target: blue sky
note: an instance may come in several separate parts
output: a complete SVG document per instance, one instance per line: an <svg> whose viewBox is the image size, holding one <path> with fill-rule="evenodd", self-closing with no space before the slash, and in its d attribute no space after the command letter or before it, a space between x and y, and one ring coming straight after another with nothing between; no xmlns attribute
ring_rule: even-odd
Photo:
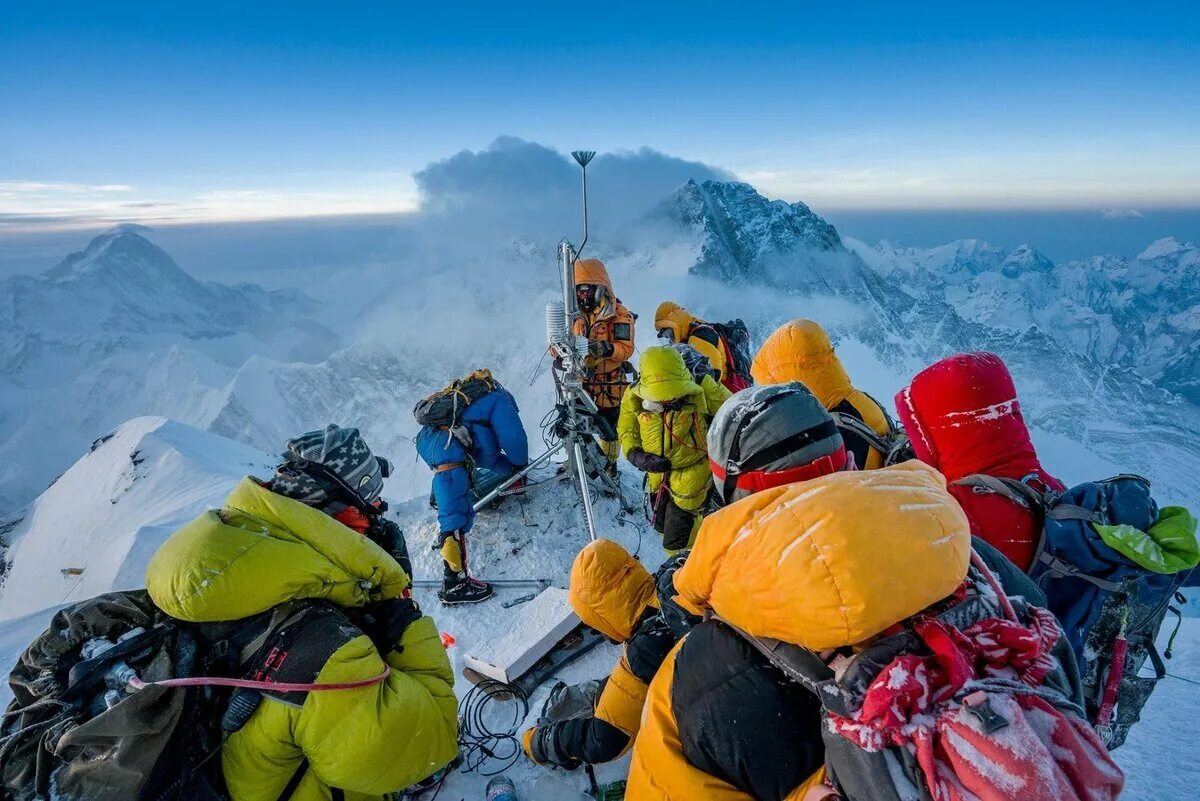
<svg viewBox="0 0 1200 801"><path fill-rule="evenodd" d="M604 152L648 147L731 171L771 195L804 200L818 209L1144 209L1200 206L1200 18L1195 3L996 4L996 10L964 10L961 4L842 4L837 10L796 3L568 4L268 4L139 4L116 1L0 9L0 221L30 225L94 219L221 220L411 210L421 202L413 173L464 148L482 149L499 135L514 135L564 150L584 145Z"/></svg>

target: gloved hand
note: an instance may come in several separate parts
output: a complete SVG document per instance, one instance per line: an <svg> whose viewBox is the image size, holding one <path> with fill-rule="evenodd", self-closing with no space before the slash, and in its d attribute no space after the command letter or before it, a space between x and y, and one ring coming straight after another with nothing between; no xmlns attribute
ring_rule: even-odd
<svg viewBox="0 0 1200 801"><path fill-rule="evenodd" d="M543 764L534 753L533 740L537 732L537 728L532 728L525 731L521 737L522 749L527 757L536 764Z"/></svg>
<svg viewBox="0 0 1200 801"><path fill-rule="evenodd" d="M609 357L613 355L614 351L614 346L611 342L603 340L589 340L588 350L590 355L594 357Z"/></svg>
<svg viewBox="0 0 1200 801"><path fill-rule="evenodd" d="M670 460L664 456L648 453L640 448L635 448L627 453L627 460L641 471L651 473L662 473L670 469L671 465Z"/></svg>
<svg viewBox="0 0 1200 801"><path fill-rule="evenodd" d="M385 655L394 650L399 650L399 643L409 625L421 618L422 614L415 601L409 598L383 600L366 604L362 610L363 614L359 626L371 639L381 654Z"/></svg>
<svg viewBox="0 0 1200 801"><path fill-rule="evenodd" d="M574 770L582 764L579 760L572 757L566 757L557 753L554 744L554 726L540 726L528 730L521 736L522 749L528 758L535 763L540 765L553 764L568 770Z"/></svg>
<svg viewBox="0 0 1200 801"><path fill-rule="evenodd" d="M394 558L411 578L413 574L411 562L403 532L395 522L379 516L373 519L371 525L365 534Z"/></svg>

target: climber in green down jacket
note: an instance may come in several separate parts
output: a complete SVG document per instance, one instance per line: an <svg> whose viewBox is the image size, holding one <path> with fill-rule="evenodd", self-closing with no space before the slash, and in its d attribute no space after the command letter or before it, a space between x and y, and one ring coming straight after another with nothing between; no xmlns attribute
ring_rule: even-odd
<svg viewBox="0 0 1200 801"><path fill-rule="evenodd" d="M380 494L386 463L373 455L356 430L332 426L289 441L285 460L271 480L243 479L220 509L208 511L170 537L153 558L147 570L147 589L157 605L172 616L190 622L237 621L295 601L313 606L259 675L269 681L292 683L349 683L386 676L375 683L353 689L266 694L246 724L227 739L220 757L232 801L277 801L291 782L296 784L290 801L369 801L420 783L452 762L458 750L454 674L432 618L423 616L408 593L410 577L400 563L407 558L395 524L382 522Z"/></svg>

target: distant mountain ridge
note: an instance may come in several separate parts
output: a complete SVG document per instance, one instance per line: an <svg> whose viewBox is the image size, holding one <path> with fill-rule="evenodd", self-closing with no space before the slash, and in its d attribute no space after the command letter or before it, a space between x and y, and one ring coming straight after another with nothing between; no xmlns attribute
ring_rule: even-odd
<svg viewBox="0 0 1200 801"><path fill-rule="evenodd" d="M1194 403L1200 403L1200 247L1171 238L1155 241L1134 259L1106 256L1056 264L1026 244L1009 253L971 239L931 249L902 248L886 242L869 249L855 248L883 277L916 293L937 297L955 308L965 318L1007 331L1022 331L1035 326L1070 349L1101 362L1130 369Z"/></svg>
<svg viewBox="0 0 1200 801"><path fill-rule="evenodd" d="M132 416L150 413L175 416L190 422L203 422L218 402L219 389L253 354L287 360L322 360L338 346L338 336L314 317L320 304L297 290L269 291L248 282L234 286L196 280L146 237L142 226L119 226L100 235L42 275L18 275L0 282L0 390L0 503L18 503L40 490L82 445Z"/></svg>
<svg viewBox="0 0 1200 801"><path fill-rule="evenodd" d="M0 468L0 512L33 497L90 439L139 414L163 415L276 453L285 437L332 421L361 427L373 446L400 465L393 492L419 494L428 478L412 450L412 404L472 368L489 366L519 398L531 435L554 395L546 377L542 305L558 295L552 244L514 239L471 249L472 256L437 259L437 251L404 254L413 264L392 283L373 284L347 333L348 348L314 316L321 304L297 292L197 282L139 230L118 227L46 273L0 281ZM777 324L794 317L816 318L864 361L857 378L884 401L917 369L954 351L984 349L1002 354L1016 373L1029 420L1043 429L1111 455L1113 464L1164 478L1182 501L1200 497L1200 479L1189 466L1200 457L1200 409L1197 405L1197 251L1194 245L1162 240L1132 261L1105 257L1057 266L1030 246L1007 251L973 239L926 250L884 243L872 248L847 239L806 205L766 199L746 183L693 180L650 209L639 225L588 249L606 260L622 300L641 316L637 344L642 349L655 341L647 316L661 300L672 299L711 319L744 318L759 343Z"/></svg>

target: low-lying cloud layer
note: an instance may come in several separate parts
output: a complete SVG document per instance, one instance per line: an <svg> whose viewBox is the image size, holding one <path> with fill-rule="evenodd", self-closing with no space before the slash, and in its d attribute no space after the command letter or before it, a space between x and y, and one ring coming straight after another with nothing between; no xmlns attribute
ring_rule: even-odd
<svg viewBox="0 0 1200 801"><path fill-rule="evenodd" d="M465 150L428 166L415 174L422 211L436 217L457 216L482 224L485 220L524 234L575 231L579 228L580 169L569 155L543 145L504 135L480 151ZM588 168L590 209L595 231L619 225L641 215L688 180L733 180L733 174L721 168L677 158L643 146L640 150L599 154Z"/></svg>

